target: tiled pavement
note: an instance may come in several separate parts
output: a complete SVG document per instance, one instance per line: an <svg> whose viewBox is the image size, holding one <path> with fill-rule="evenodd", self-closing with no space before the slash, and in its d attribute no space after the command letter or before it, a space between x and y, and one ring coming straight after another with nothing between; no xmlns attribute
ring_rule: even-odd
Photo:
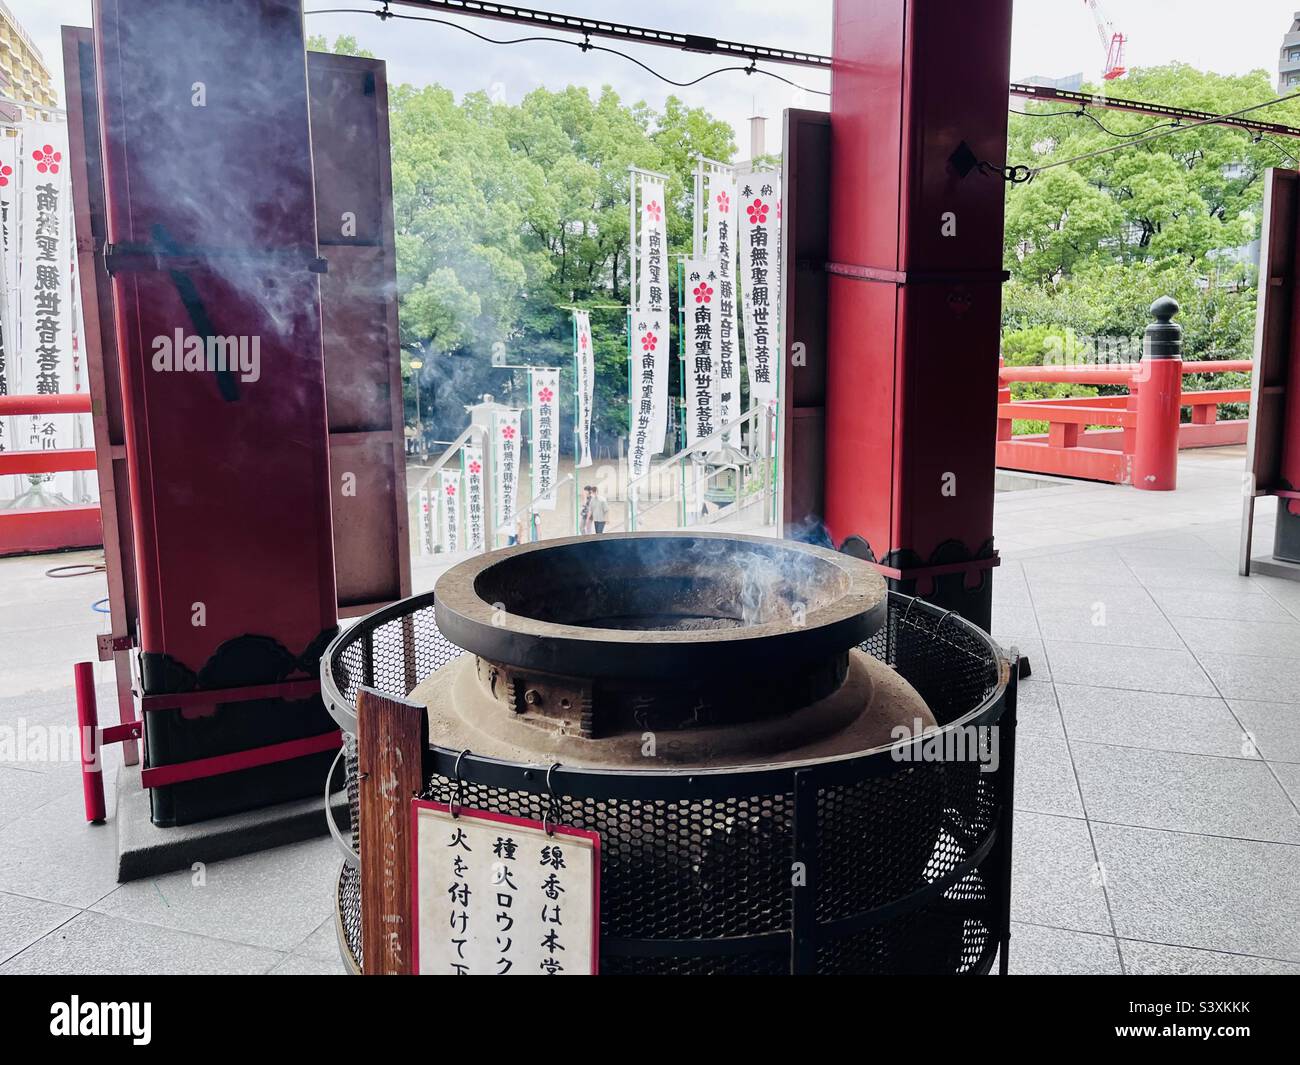
<svg viewBox="0 0 1300 1065"><path fill-rule="evenodd" d="M1300 973L1300 583L1235 575L1240 450L1184 454L1174 495L1080 484L999 494L996 527L1004 561L995 578L995 635L1030 655L1034 675L1021 686L1011 967L1018 973ZM70 763L0 762L0 972L338 972L329 897L338 862L331 844L322 839L146 881L117 886L112 876L113 829L82 824L77 768ZM101 576L55 581L41 575L60 559L0 561L0 726L71 721L70 663L88 656L101 625L88 604L105 594ZM1271 544L1269 504L1258 515L1257 554Z"/></svg>

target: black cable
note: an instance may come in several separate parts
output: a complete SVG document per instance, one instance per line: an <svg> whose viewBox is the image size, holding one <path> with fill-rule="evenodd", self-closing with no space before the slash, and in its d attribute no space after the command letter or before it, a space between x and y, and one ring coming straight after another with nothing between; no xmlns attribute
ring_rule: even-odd
<svg viewBox="0 0 1300 1065"><path fill-rule="evenodd" d="M1176 126L1181 125L1181 119L1159 123L1137 132L1123 133L1114 131L1105 126L1097 117L1083 107L1077 109L1048 112L1031 112L1008 108L1008 112L1027 117L1054 117L1067 116L1084 117L1090 120L1101 130L1109 135L1118 139L1140 137L1166 126Z"/></svg>
<svg viewBox="0 0 1300 1065"><path fill-rule="evenodd" d="M761 74L779 81L799 90L817 95L830 96L829 92L804 86L772 71L759 67L754 60L747 66L732 66L715 69L689 81L677 81L667 77L631 55L613 48L592 44L588 35L579 41L549 36L533 36L505 39L492 38L459 23L427 16L400 14L392 11L386 7L373 11L355 8L337 9L313 9L303 14L353 13L372 14L385 21L390 18L424 22L458 29L486 43L501 45L510 45L537 42L547 42L573 46L584 52L597 51L609 53L631 62L659 80L676 87L690 87L718 74L730 72L742 72L748 75Z"/></svg>
<svg viewBox="0 0 1300 1065"><path fill-rule="evenodd" d="M1300 98L1300 90L1231 112L1186 123L1179 121L1160 124L1174 127L1160 132L1151 132L1161 127L1156 126L1146 132L1132 135L1135 139L1128 142L1084 153L1033 167L1024 165L1000 166L983 161L978 162L978 167L982 173L997 175L1012 183L1028 183L1044 171L1106 155L1125 148L1185 131L1215 124L1285 102Z"/></svg>
<svg viewBox="0 0 1300 1065"><path fill-rule="evenodd" d="M1280 143L1273 139L1262 134L1254 138L1254 143L1264 142L1273 147L1292 163L1300 165L1300 158L1286 150Z"/></svg>

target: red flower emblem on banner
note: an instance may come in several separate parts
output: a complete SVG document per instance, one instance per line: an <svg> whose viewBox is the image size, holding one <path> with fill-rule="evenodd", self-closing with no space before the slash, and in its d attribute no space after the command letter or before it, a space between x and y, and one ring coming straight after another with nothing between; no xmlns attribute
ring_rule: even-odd
<svg viewBox="0 0 1300 1065"><path fill-rule="evenodd" d="M724 191L718 194L716 198L716 202L719 212L724 213L728 212L730 208L730 199L728 193Z"/></svg>
<svg viewBox="0 0 1300 1065"><path fill-rule="evenodd" d="M654 333L647 332L643 337L641 342L644 352L650 352L654 351L657 345L657 338Z"/></svg>
<svg viewBox="0 0 1300 1065"><path fill-rule="evenodd" d="M579 344L580 348L585 349L588 344L588 338L586 333L579 333Z"/></svg>
<svg viewBox="0 0 1300 1065"><path fill-rule="evenodd" d="M714 291L708 284L703 282L693 290L693 294L697 302L702 303L707 303L711 302L711 297Z"/></svg>
<svg viewBox="0 0 1300 1065"><path fill-rule="evenodd" d="M0 187L7 186L9 183L9 177L13 172L12 167L5 165L0 165Z"/></svg>
<svg viewBox="0 0 1300 1065"><path fill-rule="evenodd" d="M538 399L541 404L550 403L554 397L553 391L548 387L542 387L538 392Z"/></svg>
<svg viewBox="0 0 1300 1065"><path fill-rule="evenodd" d="M55 151L52 146L47 144L40 148L33 151L32 156L36 163L36 168L39 173L58 173L61 160L61 152Z"/></svg>
<svg viewBox="0 0 1300 1065"><path fill-rule="evenodd" d="M447 496L452 497L456 496L456 486L453 484L449 484L445 486L445 492Z"/></svg>
<svg viewBox="0 0 1300 1065"><path fill-rule="evenodd" d="M513 440L516 434L516 430L514 426L510 425L505 425L502 429L502 435L505 440Z"/></svg>
<svg viewBox="0 0 1300 1065"><path fill-rule="evenodd" d="M476 475L481 472L481 464L476 460L474 460L469 463L468 469L470 473Z"/></svg>
<svg viewBox="0 0 1300 1065"><path fill-rule="evenodd" d="M764 203L760 198L756 198L747 208L748 216L751 224L761 224L766 222L769 205Z"/></svg>
<svg viewBox="0 0 1300 1065"><path fill-rule="evenodd" d="M662 209L658 202L653 200L645 205L645 210L648 217L656 222L660 221L662 216Z"/></svg>
<svg viewBox="0 0 1300 1065"><path fill-rule="evenodd" d="M782 205L779 200L776 205L776 218L779 222L782 217Z"/></svg>

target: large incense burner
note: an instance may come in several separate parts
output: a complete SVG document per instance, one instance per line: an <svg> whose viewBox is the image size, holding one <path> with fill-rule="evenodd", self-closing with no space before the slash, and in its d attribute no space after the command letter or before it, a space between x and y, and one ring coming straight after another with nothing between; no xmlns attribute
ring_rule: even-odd
<svg viewBox="0 0 1300 1065"><path fill-rule="evenodd" d="M885 582L867 564L848 556L790 542L741 536L632 534L533 544L473 559L448 571L436 585L436 618L442 635L472 653L438 671L411 694L430 708L430 740L504 758L604 767L707 766L856 753L896 741L895 728L933 727L935 721L923 700L893 670L856 648L881 628L887 615Z"/></svg>
<svg viewBox="0 0 1300 1065"><path fill-rule="evenodd" d="M332 646L322 686L340 724L357 733L354 698L361 685L386 697L393 713L426 717L427 747L400 753L424 796L503 814L569 824L600 835L600 967L602 972L987 972L1007 928L1010 734L998 735L1013 686L1013 665L986 635L956 616L891 592L870 565L849 556L789 541L702 533L645 533L555 540L492 552L457 565L440 577L434 593L398 603L363 620ZM391 848L367 863L364 838L340 877L340 937L349 966L363 968L361 891L393 894ZM944 745L958 735L978 735L975 745ZM349 758L350 791L357 793L356 756Z"/></svg>

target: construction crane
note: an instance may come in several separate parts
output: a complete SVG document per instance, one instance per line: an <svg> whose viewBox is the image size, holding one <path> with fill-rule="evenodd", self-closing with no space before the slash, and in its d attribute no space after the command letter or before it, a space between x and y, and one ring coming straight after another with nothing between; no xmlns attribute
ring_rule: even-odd
<svg viewBox="0 0 1300 1065"><path fill-rule="evenodd" d="M1123 34L1116 31L1112 22L1105 15L1098 0L1085 0L1086 5L1091 9L1103 49L1106 53L1106 61L1102 76L1104 80L1114 80L1124 75L1127 71L1123 64L1126 38Z"/></svg>

